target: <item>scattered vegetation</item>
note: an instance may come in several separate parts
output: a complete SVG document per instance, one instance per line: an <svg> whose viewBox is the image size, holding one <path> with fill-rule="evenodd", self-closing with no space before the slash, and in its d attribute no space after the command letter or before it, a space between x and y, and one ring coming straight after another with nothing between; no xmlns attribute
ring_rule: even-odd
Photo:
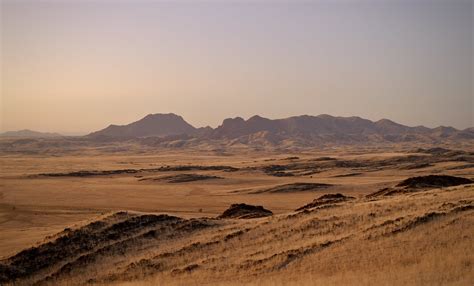
<svg viewBox="0 0 474 286"><path fill-rule="evenodd" d="M195 174L183 173L185 174L180 174L169 176L162 177L158 178L144 178L140 179L140 181L153 180L157 180L164 181L170 183L184 183L189 182L206 180L219 179L223 179L222 177L216 176L207 175Z"/></svg>
<svg viewBox="0 0 474 286"><path fill-rule="evenodd" d="M290 184L286 184L277 186L270 188L265 189L252 192L253 193L288 193L299 192L318 191L322 189L326 189L334 185L329 184L319 183L318 183L294 183Z"/></svg>
<svg viewBox="0 0 474 286"><path fill-rule="evenodd" d="M218 218L225 219L235 218L240 219L247 219L265 217L273 215L271 211L266 209L261 206L257 206L242 203L238 204L233 204L225 211Z"/></svg>
<svg viewBox="0 0 474 286"><path fill-rule="evenodd" d="M425 190L436 188L450 187L455 186L469 184L473 183L473 181L469 179L465 178L445 175L430 175L426 176L412 177L404 180L393 187L387 187L379 190L366 196L372 198L383 196L389 196L398 194L409 193Z"/></svg>
<svg viewBox="0 0 474 286"><path fill-rule="evenodd" d="M414 188L434 188L455 186L473 183L473 181L469 179L465 178L445 175L429 175L427 176L422 176L409 178L397 184L397 187Z"/></svg>
<svg viewBox="0 0 474 286"><path fill-rule="evenodd" d="M324 207L335 206L335 204L355 199L354 197L346 196L342 194L338 193L334 194L327 194L323 195L316 199L312 202L304 206L297 209L296 210L296 211L307 210L318 207Z"/></svg>

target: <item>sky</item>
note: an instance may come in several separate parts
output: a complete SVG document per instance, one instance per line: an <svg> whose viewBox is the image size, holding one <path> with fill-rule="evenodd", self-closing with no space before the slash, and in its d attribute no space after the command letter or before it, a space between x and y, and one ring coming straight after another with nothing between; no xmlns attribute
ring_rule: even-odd
<svg viewBox="0 0 474 286"><path fill-rule="evenodd" d="M126 124L137 120L150 113L176 113L196 127L219 125L225 118L239 116L246 118L256 114L270 118L280 118L305 114L311 115L358 116L374 120L386 118L411 126L453 126L461 129L474 126L473 66L474 62L474 0L442 0L312 1L98 1L85 0L41 1L1 0L1 70L0 131L30 129L48 132L85 133L101 129L111 124Z"/></svg>

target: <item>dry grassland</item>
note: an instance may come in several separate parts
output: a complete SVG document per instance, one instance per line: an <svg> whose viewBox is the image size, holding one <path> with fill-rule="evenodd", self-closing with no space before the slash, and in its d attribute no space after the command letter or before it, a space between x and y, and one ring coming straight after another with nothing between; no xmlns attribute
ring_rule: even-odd
<svg viewBox="0 0 474 286"><path fill-rule="evenodd" d="M474 179L474 154L469 150L374 150L370 152L347 148L341 149L293 153L269 152L238 152L222 155L211 152L169 151L141 154L132 152L120 155L96 152L53 157L48 155L3 154L0 158L1 169L0 190L0 283L20 285L79 285L91 283L98 285L401 285L472 285L474 281L474 185L396 187L401 181L410 177L430 175L447 175ZM273 212L273 216L251 219L218 219L219 215L233 203L261 205ZM391 195L366 196L384 188L397 191ZM346 197L326 196L304 209L296 210L327 194L341 194Z"/></svg>

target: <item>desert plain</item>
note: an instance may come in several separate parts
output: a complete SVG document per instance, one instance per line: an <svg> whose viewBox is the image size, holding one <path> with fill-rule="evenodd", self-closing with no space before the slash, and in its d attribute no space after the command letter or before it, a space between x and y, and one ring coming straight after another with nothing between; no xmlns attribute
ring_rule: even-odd
<svg viewBox="0 0 474 286"><path fill-rule="evenodd" d="M274 150L231 149L227 151L172 148L161 149L121 147L121 143L109 143L105 146L83 146L79 152L44 149L33 154L22 152L3 152L1 157L0 212L0 282L15 285L236 285L446 285L471 285L474 280L474 183L474 147L467 145L416 148L410 145L372 147L352 146L307 149L285 152Z"/></svg>

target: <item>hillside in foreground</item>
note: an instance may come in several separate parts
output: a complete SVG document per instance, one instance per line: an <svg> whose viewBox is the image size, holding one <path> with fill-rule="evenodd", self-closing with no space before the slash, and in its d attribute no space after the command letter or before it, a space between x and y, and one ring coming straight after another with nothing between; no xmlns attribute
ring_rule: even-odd
<svg viewBox="0 0 474 286"><path fill-rule="evenodd" d="M355 198L341 194L320 196L302 210L276 215L256 211L256 218L242 217L213 217L186 219L171 215L131 212L118 212L104 215L85 225L66 229L36 247L25 250L1 262L0 278L3 283L16 281L15 285L59 285L105 284L144 285L202 285L208 283L220 285L235 285L241 283L252 283L256 285L342 285L445 285L449 284L468 285L474 278L472 231L474 227L474 185L461 185L447 188L416 189L390 196L370 196Z"/></svg>

